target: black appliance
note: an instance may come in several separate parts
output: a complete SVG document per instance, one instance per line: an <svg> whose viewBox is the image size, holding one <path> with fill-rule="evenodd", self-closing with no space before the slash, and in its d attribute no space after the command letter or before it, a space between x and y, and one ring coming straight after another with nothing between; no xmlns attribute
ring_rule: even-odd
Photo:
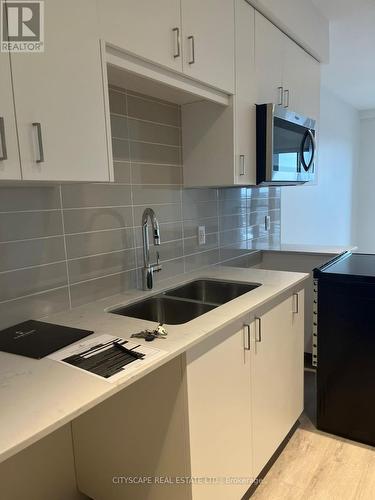
<svg viewBox="0 0 375 500"><path fill-rule="evenodd" d="M320 430L375 446L375 260L375 255L361 254L352 254L348 252L314 270L314 320L313 343L313 362L317 369L317 426Z"/></svg>
<svg viewBox="0 0 375 500"><path fill-rule="evenodd" d="M314 180L315 174L316 143L315 136L315 120L305 117L287 109L271 104L256 105L256 117L257 123L256 127L257 167L257 184L264 185L293 185L306 183Z"/></svg>

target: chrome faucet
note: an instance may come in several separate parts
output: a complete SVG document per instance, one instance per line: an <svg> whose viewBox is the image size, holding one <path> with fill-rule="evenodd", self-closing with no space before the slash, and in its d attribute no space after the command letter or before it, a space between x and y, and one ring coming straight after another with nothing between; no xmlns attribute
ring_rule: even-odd
<svg viewBox="0 0 375 500"><path fill-rule="evenodd" d="M153 288L153 273L161 270L160 259L159 252L157 252L157 262L154 264L150 264L150 248L148 230L148 219L151 220L153 235L154 246L160 246L160 233L159 224L154 211L150 208L146 208L143 213L142 218L143 249L144 264L143 271L143 289L148 290Z"/></svg>

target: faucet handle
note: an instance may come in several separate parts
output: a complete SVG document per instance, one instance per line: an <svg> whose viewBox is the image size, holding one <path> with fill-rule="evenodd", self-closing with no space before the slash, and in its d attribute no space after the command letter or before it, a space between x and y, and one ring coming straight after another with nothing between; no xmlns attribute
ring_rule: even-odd
<svg viewBox="0 0 375 500"><path fill-rule="evenodd" d="M158 226L155 230L154 228L153 234L154 244L159 246L161 243L160 236L160 232Z"/></svg>
<svg viewBox="0 0 375 500"><path fill-rule="evenodd" d="M146 274L146 289L152 289L153 287L153 271L151 268Z"/></svg>
<svg viewBox="0 0 375 500"><path fill-rule="evenodd" d="M160 263L160 255L159 251L156 251L156 263L153 269L156 273L157 272L162 270L162 267Z"/></svg>

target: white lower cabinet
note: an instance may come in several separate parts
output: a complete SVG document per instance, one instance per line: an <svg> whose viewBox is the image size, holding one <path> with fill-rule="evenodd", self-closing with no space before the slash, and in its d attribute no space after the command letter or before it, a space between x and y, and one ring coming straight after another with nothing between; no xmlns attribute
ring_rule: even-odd
<svg viewBox="0 0 375 500"><path fill-rule="evenodd" d="M303 411L304 339L304 291L293 295L261 316L255 317L253 322L251 375L253 446L254 475L258 475L286 436L293 425Z"/></svg>
<svg viewBox="0 0 375 500"><path fill-rule="evenodd" d="M186 357L187 363L186 368L188 403L191 471L193 476L226 478L217 485L193 485L193 500L239 500L252 484L248 480L257 477L297 421L303 410L304 350L304 291L299 291L260 315L248 315L187 352Z"/></svg>
<svg viewBox="0 0 375 500"><path fill-rule="evenodd" d="M73 421L73 437L78 489L95 500L240 500L292 428L303 410L304 294L300 291L270 309L259 310L259 315L247 314L193 347L185 354L171 361Z"/></svg>
<svg viewBox="0 0 375 500"><path fill-rule="evenodd" d="M244 349L248 330L244 323L248 318L233 324L186 352L186 370L191 473L193 477L216 478L214 484L192 484L192 499L197 500L240 500L251 484L253 475L252 456L250 371L250 351Z"/></svg>

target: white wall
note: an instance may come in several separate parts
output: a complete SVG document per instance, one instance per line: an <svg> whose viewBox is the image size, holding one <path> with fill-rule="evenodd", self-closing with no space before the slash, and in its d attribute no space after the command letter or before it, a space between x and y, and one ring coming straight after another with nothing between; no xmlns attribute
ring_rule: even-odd
<svg viewBox="0 0 375 500"><path fill-rule="evenodd" d="M375 110L369 111L364 111L360 113L360 156L359 167L356 182L355 204L356 206L353 228L354 240L360 252L375 253L375 225L374 221L375 213Z"/></svg>
<svg viewBox="0 0 375 500"><path fill-rule="evenodd" d="M321 89L321 105L319 138L318 181L316 185L286 187L282 188L281 203L281 243L294 244L327 245L338 246L352 244L353 181L358 165L359 121L359 113L351 105L347 104L326 88Z"/></svg>

